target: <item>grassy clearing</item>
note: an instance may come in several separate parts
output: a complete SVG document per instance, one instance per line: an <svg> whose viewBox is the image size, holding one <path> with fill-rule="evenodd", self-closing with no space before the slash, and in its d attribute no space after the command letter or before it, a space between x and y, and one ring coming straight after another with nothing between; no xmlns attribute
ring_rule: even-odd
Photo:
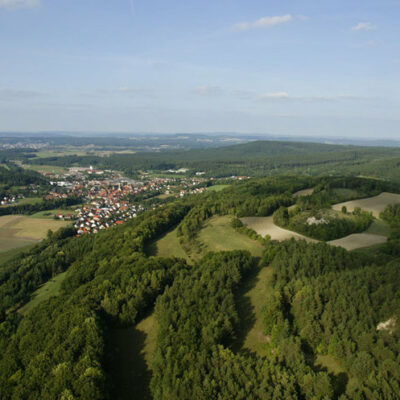
<svg viewBox="0 0 400 400"><path fill-rule="evenodd" d="M51 297L59 294L61 287L62 282L65 278L67 272L63 272L58 275L47 282L34 292L32 296L32 299L19 310L23 315L31 311L32 309L43 301Z"/></svg>
<svg viewBox="0 0 400 400"><path fill-rule="evenodd" d="M217 192L221 191L226 188L232 186L228 184L219 184L217 185L209 186L207 189L207 191L213 191Z"/></svg>
<svg viewBox="0 0 400 400"><path fill-rule="evenodd" d="M379 235L366 233L359 233L357 234L352 234L348 236L342 238L327 242L329 244L335 246L339 246L344 248L349 251L365 247L369 247L371 246L385 243L388 237Z"/></svg>
<svg viewBox="0 0 400 400"><path fill-rule="evenodd" d="M240 250L249 250L253 256L261 257L263 250L263 246L257 241L252 239L247 236L236 231L231 225L232 216L215 216L208 220L204 228L199 232L198 239L201 244L202 249L202 253L209 251Z"/></svg>
<svg viewBox="0 0 400 400"><path fill-rule="evenodd" d="M154 317L151 315L143 320L135 327L111 330L107 346L107 363L112 383L112 388L113 398L119 400L127 400L132 398L134 392L136 398L146 400L152 398L150 393L149 386L151 375L151 362L156 343L156 339L157 331L154 325Z"/></svg>
<svg viewBox="0 0 400 400"><path fill-rule="evenodd" d="M55 231L64 226L65 226L71 223L67 221L62 221L43 218L35 218L23 217L17 223L13 225L13 229L18 230L13 236L20 238L27 238L35 240L41 240L46 236L49 229Z"/></svg>
<svg viewBox="0 0 400 400"><path fill-rule="evenodd" d="M211 251L237 250L240 249L249 250L253 256L260 257L263 251L263 246L257 241L250 238L245 235L238 232L231 227L231 216L217 216L208 220L204 228L199 232L198 239L202 249L201 254ZM169 257L173 256L181 258L185 258L188 262L192 262L200 257L199 255L185 252L180 243L177 233L176 227L156 241L149 244L146 249L146 253L149 255L165 257Z"/></svg>
<svg viewBox="0 0 400 400"><path fill-rule="evenodd" d="M305 236L289 230L281 228L274 224L272 215L269 217L247 217L241 218L242 223L262 236L269 235L273 240L277 240L281 241L286 240L292 238L299 239L303 239L309 242L317 242L316 240L309 238Z"/></svg>
<svg viewBox="0 0 400 400"><path fill-rule="evenodd" d="M157 196L156 197L160 199L164 199L172 197L175 197L175 194L169 193L171 194L164 193L162 194L161 194Z"/></svg>
<svg viewBox="0 0 400 400"><path fill-rule="evenodd" d="M307 188L309 189L305 189L295 192L293 195L293 197L298 197L311 195L314 191L314 188Z"/></svg>
<svg viewBox="0 0 400 400"><path fill-rule="evenodd" d="M236 296L236 304L238 311L240 322L241 323L236 332L237 336L232 345L233 351L248 350L257 353L260 357L268 356L265 345L268 341L268 337L264 333L263 322L263 308L266 302L267 297L271 291L271 285L272 269L267 266L257 270L244 281Z"/></svg>
<svg viewBox="0 0 400 400"><path fill-rule="evenodd" d="M177 227L167 233L156 241L151 243L147 246L145 250L148 255L164 257L174 257L183 258L189 261L190 259L180 244L179 239L177 235Z"/></svg>
<svg viewBox="0 0 400 400"><path fill-rule="evenodd" d="M375 217L379 219L379 214L390 204L395 204L400 203L400 194L395 194L384 192L377 196L372 197L364 199L355 200L337 204L332 207L335 210L341 210L342 206L346 206L347 210L351 213L357 206L364 210L372 212Z"/></svg>

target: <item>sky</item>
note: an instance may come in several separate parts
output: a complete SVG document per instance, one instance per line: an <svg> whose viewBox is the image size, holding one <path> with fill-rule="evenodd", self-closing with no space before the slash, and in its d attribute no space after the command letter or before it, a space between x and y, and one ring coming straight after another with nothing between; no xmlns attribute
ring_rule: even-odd
<svg viewBox="0 0 400 400"><path fill-rule="evenodd" d="M261 134L383 138L400 138L400 0L282 0L278 1L252 0L0 0L0 131L55 131L195 133L231 132Z"/></svg>

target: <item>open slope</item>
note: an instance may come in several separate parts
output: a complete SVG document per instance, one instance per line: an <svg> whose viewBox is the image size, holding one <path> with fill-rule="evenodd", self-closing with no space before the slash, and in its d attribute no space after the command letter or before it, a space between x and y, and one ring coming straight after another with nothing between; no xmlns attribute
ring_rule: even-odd
<svg viewBox="0 0 400 400"><path fill-rule="evenodd" d="M341 203L334 205L333 208L335 210L341 210L344 205L350 213L357 207L359 207L367 211L371 211L376 218L379 218L379 214L390 204L396 204L400 203L400 194L396 194L384 192L376 196L364 199L355 200Z"/></svg>
<svg viewBox="0 0 400 400"><path fill-rule="evenodd" d="M303 239L309 242L316 242L316 240L286 229L281 228L274 224L272 215L269 217L244 217L240 219L248 228L252 229L262 236L269 235L271 239L280 241L289 239L293 238L298 239Z"/></svg>

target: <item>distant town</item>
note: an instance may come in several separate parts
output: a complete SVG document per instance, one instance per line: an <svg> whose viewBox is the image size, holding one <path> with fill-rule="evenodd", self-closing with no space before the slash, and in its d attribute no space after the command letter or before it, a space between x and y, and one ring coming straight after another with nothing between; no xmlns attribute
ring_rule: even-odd
<svg viewBox="0 0 400 400"><path fill-rule="evenodd" d="M154 176L148 172L143 172L139 181L125 177L117 171L96 169L91 167L71 167L65 173L45 172L40 173L49 180L51 188L44 197L47 200L58 200L73 197L81 199L80 206L73 207L67 212L58 212L53 218L72 222L78 236L91 233L95 233L115 225L119 225L130 219L135 218L141 213L149 209L154 209L175 198L181 198L185 196L203 193L210 188L218 190L226 186L228 181L249 179L244 176L233 176L229 178L204 178L204 171L198 171L191 177L181 176L189 170L183 168L175 170L169 169L163 175ZM16 196L2 199L1 205L17 204L24 198L23 194ZM38 193L38 187L29 188L34 193Z"/></svg>

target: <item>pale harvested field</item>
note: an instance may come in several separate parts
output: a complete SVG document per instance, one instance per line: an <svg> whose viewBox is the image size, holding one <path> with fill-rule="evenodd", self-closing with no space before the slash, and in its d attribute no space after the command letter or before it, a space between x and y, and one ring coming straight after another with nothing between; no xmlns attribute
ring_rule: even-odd
<svg viewBox="0 0 400 400"><path fill-rule="evenodd" d="M273 240L277 240L281 241L286 240L292 238L299 239L303 239L309 242L317 242L317 240L312 239L292 231L281 228L274 224L272 216L268 217L245 217L241 218L242 223L262 236L269 235Z"/></svg>
<svg viewBox="0 0 400 400"><path fill-rule="evenodd" d="M293 196L293 197L297 197L306 196L313 194L314 189L312 188L307 188L309 189L304 189L294 193Z"/></svg>
<svg viewBox="0 0 400 400"><path fill-rule="evenodd" d="M335 210L340 211L342 208L342 206L346 206L348 212L352 212L356 207L360 207L362 209L367 211L371 211L376 218L380 218L379 217L380 212L384 211L385 207L391 204L395 204L400 203L400 195L384 192L379 195L374 197L373 197L345 202L336 204L332 208Z"/></svg>
<svg viewBox="0 0 400 400"><path fill-rule="evenodd" d="M23 217L12 227L18 231L15 233L15 237L26 237L38 240L42 239L46 236L49 229L55 231L62 227L71 224L68 221L54 220L43 218L39 218L35 219L27 217Z"/></svg>
<svg viewBox="0 0 400 400"><path fill-rule="evenodd" d="M36 243L45 237L49 229L56 231L61 227L69 224L69 222L42 218L32 218L20 215L9 215L0 217L0 252L7 251L32 244Z"/></svg>
<svg viewBox="0 0 400 400"><path fill-rule="evenodd" d="M382 244L387 241L387 237L380 235L365 233L359 233L357 234L352 234L348 236L342 238L327 242L329 244L334 246L338 246L346 249L347 250L354 250L359 248L372 246L378 244Z"/></svg>

